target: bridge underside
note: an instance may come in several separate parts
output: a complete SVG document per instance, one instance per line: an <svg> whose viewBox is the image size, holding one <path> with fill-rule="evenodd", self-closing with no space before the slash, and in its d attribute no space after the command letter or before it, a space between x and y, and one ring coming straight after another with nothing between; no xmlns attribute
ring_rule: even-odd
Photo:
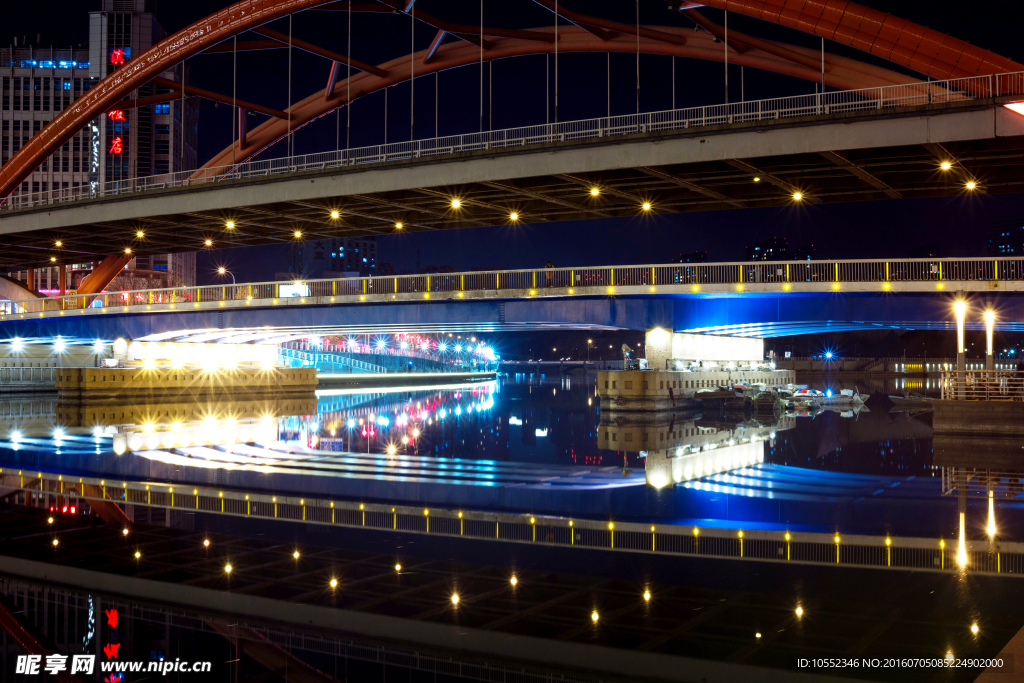
<svg viewBox="0 0 1024 683"><path fill-rule="evenodd" d="M110 340L121 336L129 339L254 342L279 342L316 335L411 333L432 334L501 333L553 330L643 330L656 327L700 333L755 337L771 337L856 330L917 329L954 330L952 293L818 294L699 294L601 297L549 297L524 299L347 305L313 305L282 308L254 307L188 312L132 313L2 321L0 325L0 341L17 337L26 340L61 337L67 340ZM968 300L968 329L984 329L981 311L990 307L996 311L996 330L1024 331L1024 303L1024 293L974 294Z"/></svg>
<svg viewBox="0 0 1024 683"><path fill-rule="evenodd" d="M513 211L522 223L643 216L642 204L650 201L654 214L791 205L796 191L805 203L842 202L905 197L951 196L965 193L968 179L979 183L975 192L1017 192L1024 188L1024 118L1004 108L999 98L892 110L765 121L491 151L215 183L9 211L0 218L0 269L48 265L51 255L61 261L95 260L130 249L134 255L293 242L303 240L393 233L400 222L406 232L510 224ZM954 161L949 171L940 171L941 161Z"/></svg>

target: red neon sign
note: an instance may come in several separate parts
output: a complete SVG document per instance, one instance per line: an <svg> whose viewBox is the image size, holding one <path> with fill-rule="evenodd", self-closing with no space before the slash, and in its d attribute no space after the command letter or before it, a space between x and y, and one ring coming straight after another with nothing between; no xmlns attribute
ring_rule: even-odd
<svg viewBox="0 0 1024 683"><path fill-rule="evenodd" d="M108 621L109 628L116 628L118 623L118 611L115 609L111 609L105 611Z"/></svg>
<svg viewBox="0 0 1024 683"><path fill-rule="evenodd" d="M119 121L125 121L124 112L121 110L113 110L108 112L108 117L112 122Z"/></svg>
<svg viewBox="0 0 1024 683"><path fill-rule="evenodd" d="M120 645L119 643L115 644L111 643L106 644L108 645L104 645L103 650L108 659L118 659L118 652Z"/></svg>
<svg viewBox="0 0 1024 683"><path fill-rule="evenodd" d="M121 137L116 137L112 140L112 144L109 153L114 154L123 154L123 142Z"/></svg>
<svg viewBox="0 0 1024 683"><path fill-rule="evenodd" d="M110 60L111 64L116 66L123 65L126 63L125 53L123 49L114 49L111 54Z"/></svg>

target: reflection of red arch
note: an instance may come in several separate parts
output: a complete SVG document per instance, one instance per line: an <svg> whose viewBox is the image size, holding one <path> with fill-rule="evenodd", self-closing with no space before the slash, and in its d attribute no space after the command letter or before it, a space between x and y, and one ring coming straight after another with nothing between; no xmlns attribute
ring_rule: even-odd
<svg viewBox="0 0 1024 683"><path fill-rule="evenodd" d="M844 0L799 1L789 0L708 0L707 4L809 32L869 52L937 78L999 73L1024 69L1023 65L938 32ZM106 78L57 117L23 147L0 170L0 197L6 197L56 149L109 107L180 61L232 36L294 12L327 4L333 0L243 0L169 37ZM507 45L520 39L496 39L491 51L496 57L540 52L535 44L529 49ZM618 40L580 39L576 51L605 51L616 46ZM439 49L456 63L471 63L457 53L471 51L458 43ZM662 43L646 51L671 55L687 47ZM735 63L744 63L739 57L750 57L752 66L769 67L768 59L757 65L755 50L730 58ZM280 123L271 120L253 132L270 137ZM581 34L581 30L565 27L563 49L569 49L570 38ZM299 106L312 112L311 98L293 107L293 126L297 123ZM838 81L840 74L828 73L825 81L835 78L834 85L848 88ZM777 69L786 74L795 67ZM402 60L391 60L397 69ZM874 67L860 66L865 73ZM696 42L691 33L686 40Z"/></svg>

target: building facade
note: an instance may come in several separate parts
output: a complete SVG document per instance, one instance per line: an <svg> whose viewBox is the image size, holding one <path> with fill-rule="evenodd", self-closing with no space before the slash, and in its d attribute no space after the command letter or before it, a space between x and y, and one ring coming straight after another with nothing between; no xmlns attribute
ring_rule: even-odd
<svg viewBox="0 0 1024 683"><path fill-rule="evenodd" d="M335 277L339 275L325 275L325 273L357 273L363 276L378 275L377 262L377 244L375 235L362 237L337 238L293 243L290 247L289 260L289 275L298 278Z"/></svg>
<svg viewBox="0 0 1024 683"><path fill-rule="evenodd" d="M5 164L35 134L103 78L126 64L167 35L152 13L152 0L102 0L101 10L89 13L89 43L86 47L50 48L15 46L0 49L0 165ZM116 186L138 177L196 169L198 108L193 98L140 108L111 111L86 126L47 160L14 192L18 195L45 195L46 200L81 194L84 190ZM126 266L128 270L155 270L170 284L195 285L195 254L142 256ZM47 293L57 291L58 267L36 269L34 287ZM139 90L137 97L145 97L170 91L148 85ZM66 264L74 273L89 272L92 262ZM181 82L181 67L161 74L164 78ZM27 271L11 273L12 277L28 281ZM75 287L71 277L67 286Z"/></svg>

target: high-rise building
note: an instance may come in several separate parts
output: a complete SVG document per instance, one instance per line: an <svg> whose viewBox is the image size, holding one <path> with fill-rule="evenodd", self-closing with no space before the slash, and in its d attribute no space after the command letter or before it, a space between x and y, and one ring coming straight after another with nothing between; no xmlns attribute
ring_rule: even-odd
<svg viewBox="0 0 1024 683"><path fill-rule="evenodd" d="M754 246L748 246L746 250L747 261L777 261L788 260L790 256L788 248L788 243L786 238L780 238L774 237L768 240L763 240L755 242Z"/></svg>
<svg viewBox="0 0 1024 683"><path fill-rule="evenodd" d="M293 243L290 248L289 259L289 274L295 277L314 278L324 276L325 272L338 273L358 273L364 276L377 275L377 245L375 236L337 238Z"/></svg>
<svg viewBox="0 0 1024 683"><path fill-rule="evenodd" d="M685 253L680 253L678 257L673 261L676 263L708 263L708 252L706 251L697 251Z"/></svg>
<svg viewBox="0 0 1024 683"><path fill-rule="evenodd" d="M108 112L99 126L100 161L97 180L105 187L134 178L194 169L197 162L197 136L198 114L194 99L186 98L142 107ZM153 14L154 0L102 0L102 10L89 13L89 76L97 81L126 66L134 59L167 36L166 32ZM148 84L138 90L137 98L169 94L173 91L167 87ZM183 67L179 65L160 75L166 80L181 82Z"/></svg>
<svg viewBox="0 0 1024 683"><path fill-rule="evenodd" d="M124 66L167 35L152 13L153 0L102 0L101 10L89 13L89 49L82 46L65 48L21 46L0 49L0 165L7 163L12 155L49 122L108 74ZM45 194L44 200L123 183L137 177L194 169L197 165L196 147L198 112L195 99L190 98L134 109L114 110L88 124L29 176L14 193L26 201L29 195ZM195 285L195 253L141 257L128 264L125 270L152 271L157 280L172 285ZM37 269L33 279L37 290L56 291L58 280L58 267ZM170 89L147 84L139 90L138 97L170 93ZM92 262L67 264L81 279L92 268ZM181 82L182 68L178 67L162 74L162 78ZM24 281L28 279L26 270L10 274ZM69 288L76 285L69 277Z"/></svg>
<svg viewBox="0 0 1024 683"><path fill-rule="evenodd" d="M1010 256L1024 254L1024 220L1010 220L995 222L989 232L988 247L988 255L993 256Z"/></svg>
<svg viewBox="0 0 1024 683"><path fill-rule="evenodd" d="M811 243L810 245L805 245L794 250L791 256L791 260L804 260L809 261L814 259L816 255L816 247Z"/></svg>

